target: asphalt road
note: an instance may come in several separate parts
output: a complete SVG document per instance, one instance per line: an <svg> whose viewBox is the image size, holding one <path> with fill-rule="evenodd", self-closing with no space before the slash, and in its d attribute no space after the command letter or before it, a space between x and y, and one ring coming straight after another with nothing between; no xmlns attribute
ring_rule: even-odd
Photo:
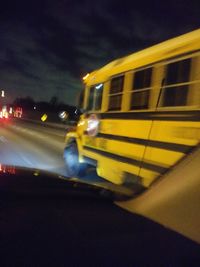
<svg viewBox="0 0 200 267"><path fill-rule="evenodd" d="M61 128L61 129L50 127L45 127L45 124L41 125L30 122L19 120L10 119L8 122L0 124L0 164L13 165L23 167L34 168L43 170L58 174L66 177L65 166L63 158L64 141L66 130ZM98 177L94 169L90 169L85 177L78 177L86 182L109 183L99 177Z"/></svg>
<svg viewBox="0 0 200 267"><path fill-rule="evenodd" d="M0 162L3 164L8 164L25 167L37 168L53 172L64 175L65 174L64 161L63 163L62 153L64 142L64 136L54 135L46 133L49 130L44 128L42 132L40 126L27 123L18 123L10 120L9 122L0 125Z"/></svg>

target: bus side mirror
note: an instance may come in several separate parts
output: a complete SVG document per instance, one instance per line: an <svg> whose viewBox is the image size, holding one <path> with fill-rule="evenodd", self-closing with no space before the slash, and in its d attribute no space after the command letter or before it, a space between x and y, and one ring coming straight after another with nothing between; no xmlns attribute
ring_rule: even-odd
<svg viewBox="0 0 200 267"><path fill-rule="evenodd" d="M86 109L80 108L79 110L79 114L81 114L81 115L86 112Z"/></svg>

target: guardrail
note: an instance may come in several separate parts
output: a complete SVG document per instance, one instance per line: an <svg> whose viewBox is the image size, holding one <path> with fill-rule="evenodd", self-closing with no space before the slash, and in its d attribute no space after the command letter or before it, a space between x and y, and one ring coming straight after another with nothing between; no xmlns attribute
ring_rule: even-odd
<svg viewBox="0 0 200 267"><path fill-rule="evenodd" d="M63 124L65 123L57 123L45 121L44 122L40 120L36 120L25 118L16 118L13 120L17 121L21 121L35 124L40 125L46 127L54 128L59 129L64 129L66 130L70 128L68 127L72 127L76 126L76 122L75 121L71 121L67 123Z"/></svg>
<svg viewBox="0 0 200 267"><path fill-rule="evenodd" d="M49 111L45 112L46 111L33 110L35 111L24 111L22 118L17 118L15 119L20 119L24 121L31 122L36 124L45 125L49 127L58 128L62 128L64 129L69 127L70 126L75 126L77 122L75 120L73 121L71 120L63 123L59 117L58 113L53 111ZM46 117L44 121L42 121L42 117L44 116L44 118L46 114Z"/></svg>

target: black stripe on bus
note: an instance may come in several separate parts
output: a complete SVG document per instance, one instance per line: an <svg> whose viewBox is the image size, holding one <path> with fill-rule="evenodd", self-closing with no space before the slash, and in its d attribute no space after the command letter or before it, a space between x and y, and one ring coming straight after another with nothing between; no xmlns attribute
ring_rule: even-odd
<svg viewBox="0 0 200 267"><path fill-rule="evenodd" d="M118 155L108 152L96 149L91 147L86 146L82 147L86 150L96 153L101 155L112 159L115 160L125 163L132 164L139 167L144 167L146 169L160 173L164 173L168 168L161 166L153 164L146 162L142 162L135 159L130 158Z"/></svg>
<svg viewBox="0 0 200 267"><path fill-rule="evenodd" d="M151 112L145 111L147 112L142 111L144 112L118 112L114 113L110 112L104 113L98 113L101 119L114 119L133 120L146 120L165 121L200 121L200 111L159 111Z"/></svg>
<svg viewBox="0 0 200 267"><path fill-rule="evenodd" d="M150 140L144 139L135 138L122 136L114 135L102 133L97 133L99 134L95 137L103 138L111 140L115 140L125 142L127 143L138 144L140 145L153 147L163 149L177 152L186 153L190 151L195 146L192 146L181 144L172 143L157 141Z"/></svg>

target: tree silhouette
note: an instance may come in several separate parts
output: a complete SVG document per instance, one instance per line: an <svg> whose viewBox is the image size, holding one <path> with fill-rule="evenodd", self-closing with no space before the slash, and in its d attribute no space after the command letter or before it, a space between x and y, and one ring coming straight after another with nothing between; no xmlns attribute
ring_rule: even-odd
<svg viewBox="0 0 200 267"><path fill-rule="evenodd" d="M25 110L32 110L35 104L35 101L30 97L28 96L24 98L16 98L13 103L13 104L15 107L19 106L23 108Z"/></svg>

